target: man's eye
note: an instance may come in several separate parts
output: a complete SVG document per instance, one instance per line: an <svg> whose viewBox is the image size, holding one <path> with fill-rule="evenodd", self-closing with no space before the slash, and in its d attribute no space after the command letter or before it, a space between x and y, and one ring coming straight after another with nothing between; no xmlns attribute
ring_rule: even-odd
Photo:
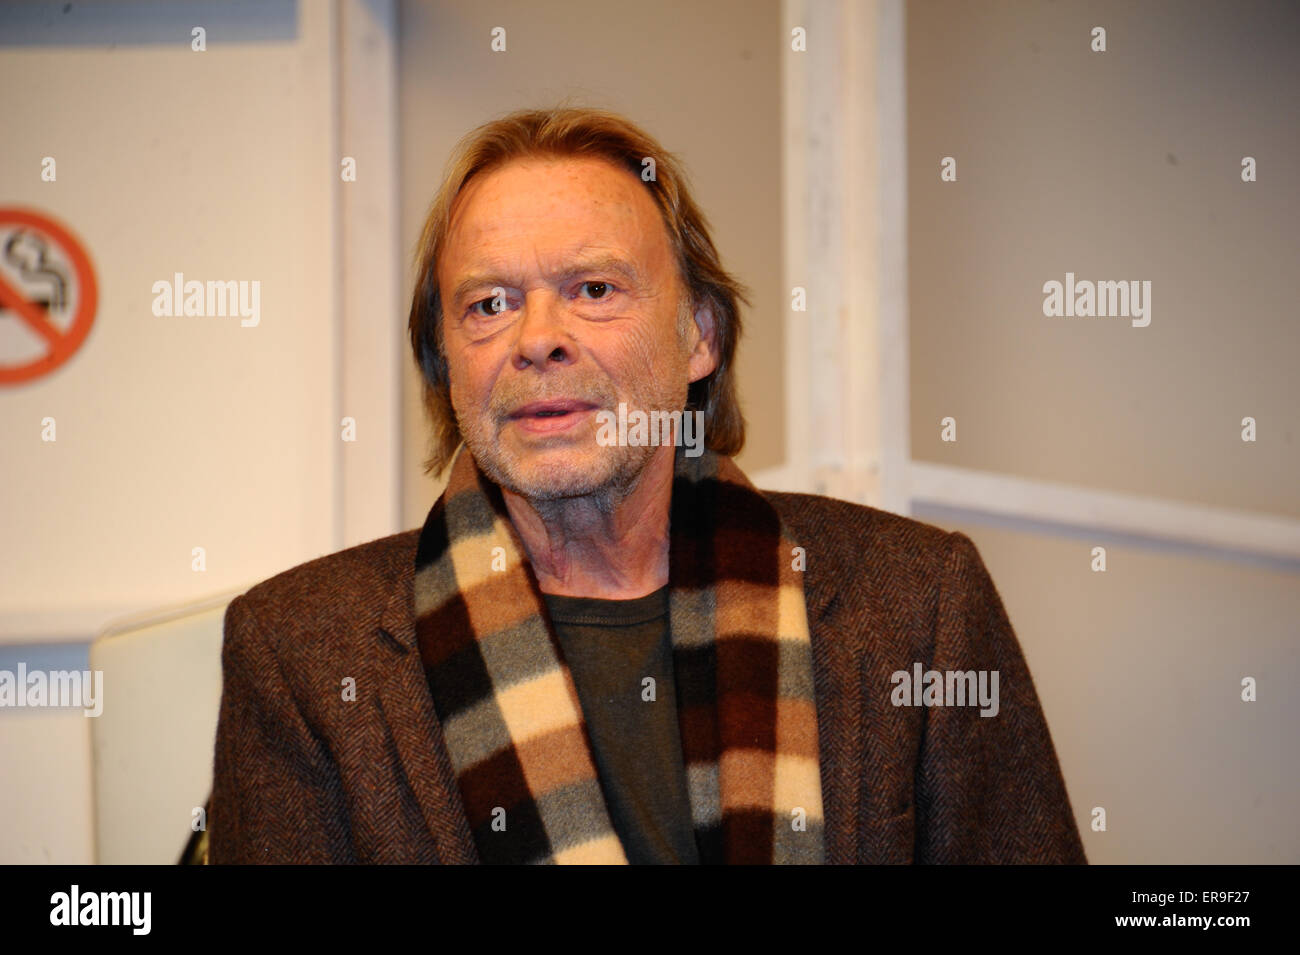
<svg viewBox="0 0 1300 955"><path fill-rule="evenodd" d="M503 300L501 303L502 307L499 312L493 305L499 300L498 297L489 297L474 303L470 307L470 311L478 317L483 317L487 318L499 316L505 311L505 304ZM486 311L480 309L480 306L487 306Z"/></svg>
<svg viewBox="0 0 1300 955"><path fill-rule="evenodd" d="M608 297L613 291L613 287L606 282L588 281L581 284L580 288L590 288L591 292L591 298L597 300Z"/></svg>

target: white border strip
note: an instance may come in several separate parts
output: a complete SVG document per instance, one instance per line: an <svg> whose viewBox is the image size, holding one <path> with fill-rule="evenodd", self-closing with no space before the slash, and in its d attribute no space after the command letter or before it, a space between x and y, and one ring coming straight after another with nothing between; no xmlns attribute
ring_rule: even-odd
<svg viewBox="0 0 1300 955"><path fill-rule="evenodd" d="M991 515L1027 523L1032 522L1258 556L1300 563L1300 521L1284 517L1016 477L1009 475L913 461L909 467L910 498L916 504L963 511L974 516Z"/></svg>
<svg viewBox="0 0 1300 955"><path fill-rule="evenodd" d="M94 604L51 611L43 609L0 613L0 646L31 646L64 643L90 644L100 637L159 623L211 609L233 600L259 581L251 581L241 587L197 598L187 602L158 606L149 606L143 601Z"/></svg>

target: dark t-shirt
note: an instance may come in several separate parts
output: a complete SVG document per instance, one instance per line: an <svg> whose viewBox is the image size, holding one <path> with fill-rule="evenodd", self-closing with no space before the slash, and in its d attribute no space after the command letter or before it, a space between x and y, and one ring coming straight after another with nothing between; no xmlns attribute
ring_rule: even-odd
<svg viewBox="0 0 1300 955"><path fill-rule="evenodd" d="M581 703L611 821L631 864L662 863L698 864L678 722L668 620L668 587L630 601L544 595ZM646 678L653 678L653 696L647 691Z"/></svg>

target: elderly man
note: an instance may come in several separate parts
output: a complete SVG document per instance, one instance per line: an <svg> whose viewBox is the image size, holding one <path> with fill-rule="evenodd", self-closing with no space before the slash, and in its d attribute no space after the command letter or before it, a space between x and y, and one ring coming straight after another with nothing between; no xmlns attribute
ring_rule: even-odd
<svg viewBox="0 0 1300 955"><path fill-rule="evenodd" d="M210 826L211 862L601 863L1082 862L1085 857L1047 727L1018 643L993 584L969 538L879 510L815 496L758 492L732 461L744 438L733 375L742 289L725 271L674 158L631 122L600 110L521 111L478 128L461 143L424 226L409 328L435 436L427 470L451 473L423 527L309 562L256 586L229 606Z"/></svg>

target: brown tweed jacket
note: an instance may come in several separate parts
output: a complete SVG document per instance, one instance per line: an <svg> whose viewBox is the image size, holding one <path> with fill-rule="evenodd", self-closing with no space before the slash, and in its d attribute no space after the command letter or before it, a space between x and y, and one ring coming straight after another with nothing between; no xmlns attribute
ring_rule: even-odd
<svg viewBox="0 0 1300 955"><path fill-rule="evenodd" d="M805 593L814 660L828 863L1085 863L1085 855L1044 716L1023 656L996 589L969 537L886 512L814 495L766 493L807 554ZM314 560L265 581L231 603L225 616L224 681L216 744L209 832L211 863L472 863L479 862L415 643L413 576L418 528ZM926 669L999 671L999 712L982 718L978 707L894 706L890 674L918 663Z"/></svg>

